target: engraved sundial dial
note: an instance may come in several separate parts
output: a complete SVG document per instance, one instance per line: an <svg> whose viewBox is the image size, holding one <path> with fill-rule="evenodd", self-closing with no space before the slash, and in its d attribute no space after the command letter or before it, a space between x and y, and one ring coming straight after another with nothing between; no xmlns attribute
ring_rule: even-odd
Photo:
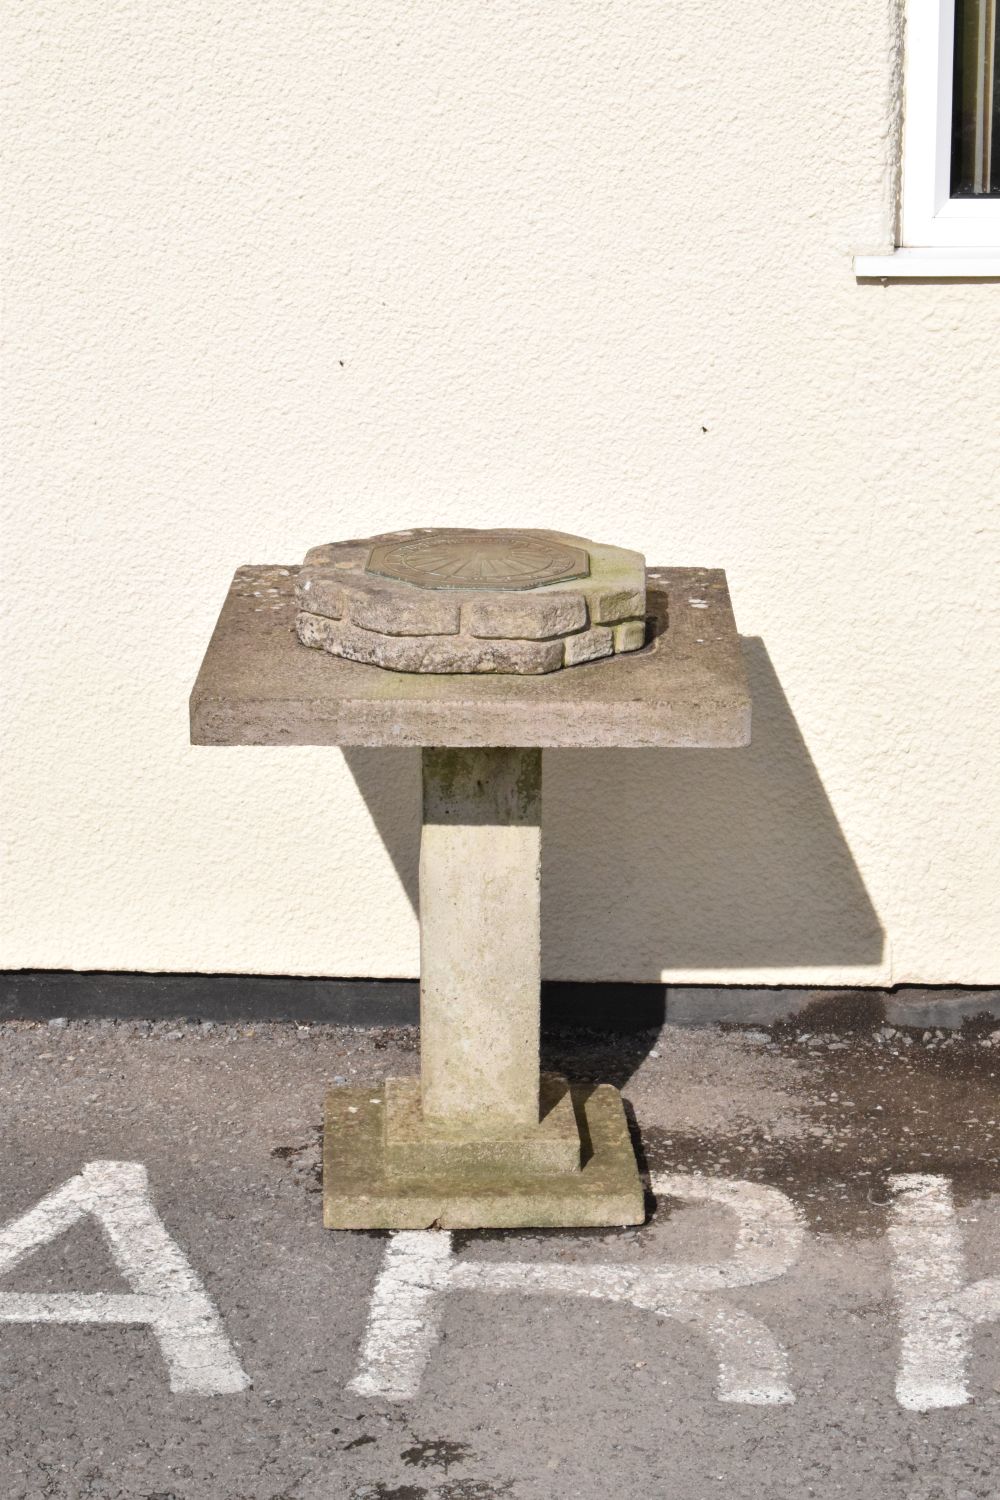
<svg viewBox="0 0 1000 1500"><path fill-rule="evenodd" d="M331 544L310 550L295 585L299 609L296 626L301 643L350 660L407 673L498 673L536 675L638 649L645 644L645 562L641 554L561 532L539 529L423 528Z"/></svg>
<svg viewBox="0 0 1000 1500"><path fill-rule="evenodd" d="M589 575L590 563L586 550L531 532L510 530L494 531L439 529L416 539L373 546L366 571L427 588L523 590Z"/></svg>

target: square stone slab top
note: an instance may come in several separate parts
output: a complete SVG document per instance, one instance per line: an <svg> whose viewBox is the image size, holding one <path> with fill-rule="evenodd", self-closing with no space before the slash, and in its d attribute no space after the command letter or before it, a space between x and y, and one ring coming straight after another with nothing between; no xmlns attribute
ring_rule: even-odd
<svg viewBox="0 0 1000 1500"><path fill-rule="evenodd" d="M474 1162L466 1165L428 1163L423 1170L402 1175L386 1159L384 1128L385 1089L336 1087L327 1094L323 1150L324 1226L331 1229L528 1228L627 1225L645 1221L644 1192L621 1098L612 1085L594 1087L574 1085L570 1092L584 1144L584 1162L580 1168L560 1173L535 1174L523 1165L501 1177Z"/></svg>
<svg viewBox="0 0 1000 1500"><path fill-rule="evenodd" d="M292 745L591 748L596 747L739 747L750 741L750 695L723 571L699 568L647 569L647 645L629 653L540 676L405 673L335 657L303 646L296 637L295 567L255 566L238 568L191 695L191 742L198 745Z"/></svg>

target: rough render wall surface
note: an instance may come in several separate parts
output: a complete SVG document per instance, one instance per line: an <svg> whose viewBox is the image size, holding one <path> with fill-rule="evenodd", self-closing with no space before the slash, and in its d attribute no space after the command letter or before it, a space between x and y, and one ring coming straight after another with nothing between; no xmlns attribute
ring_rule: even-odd
<svg viewBox="0 0 1000 1500"><path fill-rule="evenodd" d="M9 240L3 625L4 966L406 975L418 967L414 891L420 779L416 753L189 749L185 700L235 564L295 560L317 542L417 524L555 526L641 548L652 562L726 566L756 692L755 743L749 752L560 752L546 756L545 971L554 978L859 983L997 981L997 529L1000 288L973 284L856 285L849 257L893 242L899 18L892 0L848 0L838 6L628 0L478 3L177 0L162 6L18 2L8 9L7 65L18 81L5 132L14 157Z"/></svg>

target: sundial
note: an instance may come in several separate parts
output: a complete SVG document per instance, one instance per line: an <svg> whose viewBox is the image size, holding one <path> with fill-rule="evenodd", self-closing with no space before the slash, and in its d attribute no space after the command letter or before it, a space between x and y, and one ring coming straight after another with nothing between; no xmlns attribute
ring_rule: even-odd
<svg viewBox="0 0 1000 1500"><path fill-rule="evenodd" d="M321 545L300 566L238 569L191 697L191 737L196 745L415 745L422 755L423 811L420 865L420 1076L389 1080L373 1088L333 1087L327 1095L324 1134L324 1221L328 1228L458 1228L619 1225L643 1221L643 1189L620 1094L612 1085L584 1086L539 1071L542 747L734 747L749 741L750 701L723 573L713 569L647 569L640 553L555 531L425 528ZM624 901L637 873L611 864L601 870L602 901ZM310 885L314 889L323 849L309 853Z"/></svg>
<svg viewBox="0 0 1000 1500"><path fill-rule="evenodd" d="M297 582L299 640L306 645L356 661L411 673L492 673L538 675L640 648L645 642L645 561L639 553L554 531L526 529L483 530L427 528L320 546L308 552Z"/></svg>
<svg viewBox="0 0 1000 1500"><path fill-rule="evenodd" d="M587 576L590 566L588 553L581 547L571 546L541 533L511 530L490 531L437 529L421 536L375 544L370 554L365 571L426 588L483 589L526 589Z"/></svg>

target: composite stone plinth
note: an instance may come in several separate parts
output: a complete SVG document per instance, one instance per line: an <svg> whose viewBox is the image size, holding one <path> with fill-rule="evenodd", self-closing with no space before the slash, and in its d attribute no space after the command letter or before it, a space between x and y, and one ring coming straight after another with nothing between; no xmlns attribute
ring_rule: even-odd
<svg viewBox="0 0 1000 1500"><path fill-rule="evenodd" d="M518 1227L641 1223L644 1196L621 1097L609 1084L590 1089L539 1075L539 878L542 747L736 747L749 742L750 701L723 573L704 569L651 569L645 578L645 623L635 636L609 644L628 653L591 661L573 654L591 630L626 631L643 622L598 617L637 609L638 599L584 600L588 624L572 598L594 558L580 559L569 537L551 555L539 607L500 602L425 588L420 568L434 564L422 550L364 550L365 579L346 607L322 554L307 569L264 567L239 569L191 697L193 744L416 746L424 751L424 817L420 865L422 1077L389 1081L381 1088L332 1090L327 1099L324 1147L324 1221L330 1228ZM392 624L416 635L454 622L488 644L488 630L566 629L559 648L573 669L526 677L476 669L396 671L301 646L311 615L340 627L345 607L359 630L390 637ZM387 615L388 585L405 585L404 614ZM302 610L302 595L317 591L321 610Z"/></svg>

